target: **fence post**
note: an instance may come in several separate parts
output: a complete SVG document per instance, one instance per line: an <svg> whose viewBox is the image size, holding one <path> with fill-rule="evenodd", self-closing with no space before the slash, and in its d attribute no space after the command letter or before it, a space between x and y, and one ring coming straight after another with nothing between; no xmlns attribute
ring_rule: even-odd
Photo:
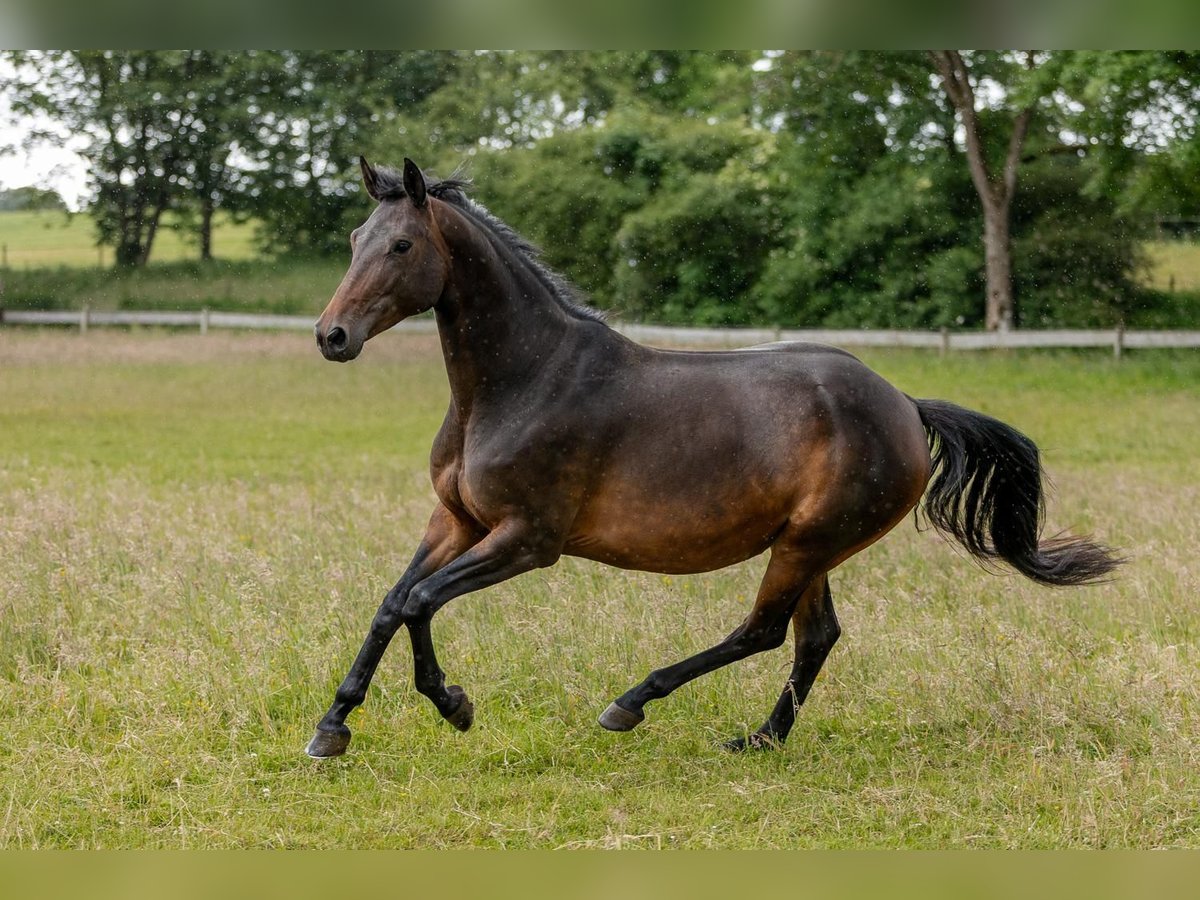
<svg viewBox="0 0 1200 900"><path fill-rule="evenodd" d="M1122 358L1123 350L1125 328L1123 323L1117 326L1114 333L1113 350L1114 354L1114 358L1118 360Z"/></svg>
<svg viewBox="0 0 1200 900"><path fill-rule="evenodd" d="M209 327L209 310L207 307L203 307L200 316L200 333L202 336L207 335Z"/></svg>
<svg viewBox="0 0 1200 900"><path fill-rule="evenodd" d="M940 356L945 357L948 353L950 346L950 340L949 329L943 325L940 330Z"/></svg>
<svg viewBox="0 0 1200 900"><path fill-rule="evenodd" d="M81 309L80 320L80 331L81 335L88 332L90 321L90 303L84 303Z"/></svg>

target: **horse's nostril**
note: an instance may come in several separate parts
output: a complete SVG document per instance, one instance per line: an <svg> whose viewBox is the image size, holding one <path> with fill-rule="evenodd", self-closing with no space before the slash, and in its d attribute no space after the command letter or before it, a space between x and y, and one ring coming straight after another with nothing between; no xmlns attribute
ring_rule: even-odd
<svg viewBox="0 0 1200 900"><path fill-rule="evenodd" d="M344 349L347 343L348 337L344 329L339 326L335 326L328 331L325 337L326 343L330 349L336 351Z"/></svg>

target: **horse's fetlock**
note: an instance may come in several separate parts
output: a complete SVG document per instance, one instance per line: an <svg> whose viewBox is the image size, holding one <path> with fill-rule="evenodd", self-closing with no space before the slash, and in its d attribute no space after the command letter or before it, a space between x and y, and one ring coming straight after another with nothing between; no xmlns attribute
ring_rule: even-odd
<svg viewBox="0 0 1200 900"><path fill-rule="evenodd" d="M415 675L414 684L418 692L425 696L430 697L441 690L443 688L445 680L444 674L440 672L427 673L418 671Z"/></svg>
<svg viewBox="0 0 1200 900"><path fill-rule="evenodd" d="M649 674L644 683L651 696L655 698L660 698L664 697L669 693L663 673L659 670L655 670Z"/></svg>

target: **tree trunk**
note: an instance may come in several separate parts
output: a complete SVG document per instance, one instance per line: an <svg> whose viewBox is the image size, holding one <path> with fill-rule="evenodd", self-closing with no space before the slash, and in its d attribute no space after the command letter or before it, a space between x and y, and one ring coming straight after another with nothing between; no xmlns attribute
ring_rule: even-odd
<svg viewBox="0 0 1200 900"><path fill-rule="evenodd" d="M1014 308L1012 284L1009 204L983 203L986 289L985 326L988 331L1008 331L1013 327Z"/></svg>
<svg viewBox="0 0 1200 900"><path fill-rule="evenodd" d="M143 267L148 263L159 223L166 204L165 197L160 196L149 221L147 225L141 256L136 265Z"/></svg>
<svg viewBox="0 0 1200 900"><path fill-rule="evenodd" d="M984 221L985 277L985 327L990 331L1011 329L1014 323L1014 307L1010 229L1010 207L1016 190L1021 154L1034 111L1033 104L1022 108L1014 118L1002 170L997 176L987 158L969 68L957 51L930 51L930 55L941 78L944 92L963 123L966 156L971 177L979 197ZM1027 66L1034 68L1034 58L1032 53L1026 55Z"/></svg>
<svg viewBox="0 0 1200 900"><path fill-rule="evenodd" d="M114 258L114 264L119 268L132 268L139 265L143 255L141 242L131 237L120 241L115 249Z"/></svg>
<svg viewBox="0 0 1200 900"><path fill-rule="evenodd" d="M202 197L201 208L200 237L200 258L202 262L208 262L212 260L212 225L214 214L214 203L211 191L206 191Z"/></svg>

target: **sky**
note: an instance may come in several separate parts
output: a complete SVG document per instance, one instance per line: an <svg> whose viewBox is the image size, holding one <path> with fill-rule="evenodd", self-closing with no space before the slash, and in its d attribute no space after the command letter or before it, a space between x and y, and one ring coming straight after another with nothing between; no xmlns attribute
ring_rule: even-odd
<svg viewBox="0 0 1200 900"><path fill-rule="evenodd" d="M86 194L86 167L81 157L67 149L46 147L29 154L19 150L13 153L0 153L0 189L10 189L29 185L57 190L71 210L78 210ZM23 130L0 127L0 144L7 145L23 136Z"/></svg>
<svg viewBox="0 0 1200 900"><path fill-rule="evenodd" d="M82 157L68 149L43 145L27 153L21 146L35 122L31 119L22 117L14 121L8 97L0 89L0 189L16 188L30 185L59 191L69 208L77 211L87 192L87 167ZM0 85L13 72L6 62L0 59Z"/></svg>

